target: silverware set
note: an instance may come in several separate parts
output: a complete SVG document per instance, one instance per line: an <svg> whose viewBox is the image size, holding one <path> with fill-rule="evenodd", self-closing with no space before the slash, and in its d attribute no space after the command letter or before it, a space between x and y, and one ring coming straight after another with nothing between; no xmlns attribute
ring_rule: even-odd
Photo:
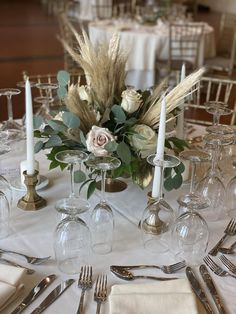
<svg viewBox="0 0 236 314"><path fill-rule="evenodd" d="M77 312L77 314L83 314L84 312L84 306L83 308L85 292L91 289L93 284L92 275L92 267L90 266L82 266L81 269L80 275L78 281L78 287L82 290L80 298L79 306ZM97 278L95 285L94 292L94 301L97 303L96 314L100 314L101 304L107 300L108 293L107 284L107 276L105 275L99 275Z"/></svg>
<svg viewBox="0 0 236 314"><path fill-rule="evenodd" d="M217 275L223 277L229 276L235 278L236 278L235 272L233 275L233 271L234 273L236 269L236 266L224 256L220 257L220 259L225 266L226 266L229 271L227 271L217 264L210 256L207 256L203 259L207 266Z"/></svg>

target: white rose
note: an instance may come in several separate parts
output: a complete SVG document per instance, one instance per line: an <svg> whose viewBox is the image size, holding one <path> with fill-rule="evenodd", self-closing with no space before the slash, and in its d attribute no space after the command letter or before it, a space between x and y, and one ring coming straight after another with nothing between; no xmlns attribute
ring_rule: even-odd
<svg viewBox="0 0 236 314"><path fill-rule="evenodd" d="M123 91L121 95L122 97L121 107L127 112L130 113L132 113L138 110L140 106L142 101L141 96L136 90L132 89L128 89L124 91Z"/></svg>
<svg viewBox="0 0 236 314"><path fill-rule="evenodd" d="M145 158L149 155L155 153L157 141L157 135L155 131L148 126L143 124L138 124L140 125L136 125L131 129L137 133L138 134L133 134L129 137L130 143L130 145L138 151L140 152L141 158ZM140 138L139 134L140 135L142 136Z"/></svg>
<svg viewBox="0 0 236 314"><path fill-rule="evenodd" d="M106 144L110 142L111 141L115 141L115 138L107 128L103 128L95 126L94 125L88 134L87 133L87 138L86 142L87 146L87 150L92 153L96 156L104 156L108 155L108 151L104 148Z"/></svg>
<svg viewBox="0 0 236 314"><path fill-rule="evenodd" d="M84 101L87 101L89 103L93 102L92 101L90 93L90 89L89 86L85 85L82 85L78 87L78 91L80 99Z"/></svg>

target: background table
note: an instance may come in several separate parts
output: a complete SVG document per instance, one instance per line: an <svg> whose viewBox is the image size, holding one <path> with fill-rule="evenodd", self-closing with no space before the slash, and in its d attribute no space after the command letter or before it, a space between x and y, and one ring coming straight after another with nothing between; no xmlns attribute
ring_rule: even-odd
<svg viewBox="0 0 236 314"><path fill-rule="evenodd" d="M155 64L156 58L163 60L168 60L169 47L169 38L168 25L161 22L155 26L148 26L137 24L136 22L126 21L105 20L107 21L103 21L93 22L89 23L89 36L93 45L106 40L109 40L114 32L119 32L120 36L120 44L123 49L129 52L128 60L126 65L126 69L128 72L126 83L133 86L138 89L144 89L153 86L155 81ZM204 35L200 45L199 54L198 67L202 66L204 62L204 58L207 58L215 56L215 48L214 29L204 22Z"/></svg>
<svg viewBox="0 0 236 314"><path fill-rule="evenodd" d="M60 198L68 195L69 181L69 175L68 171L61 172L58 168L48 172L48 162L44 153L43 151L36 156L40 163L40 171L42 175L46 175L50 181L49 186L38 193L47 200L48 206L35 212L26 212L16 207L16 202L22 195L21 191L14 193L14 205L11 212L11 235L7 238L0 241L0 247L12 249L20 251L24 253L41 257L51 255L52 259L48 263L37 266L26 264L22 258L11 258L24 265L36 269L36 274L27 277L27 283L24 296L34 285L47 275L54 273L58 275L57 279L24 313L29 314L44 299L46 295L62 281L68 278L73 278L78 279L78 275L70 276L63 274L58 270L54 259L53 246L53 233L60 218L54 207L55 202ZM104 255L99 255L91 254L87 264L93 266L94 280L98 274L108 274L108 286L116 284L127 284L127 282L119 279L110 273L109 267L113 264L135 264L139 263L156 264L169 264L175 262L174 256L170 253L160 254L150 253L144 250L141 241L140 231L137 226L146 205L147 199L146 195L149 188L143 191L138 187L129 182L128 188L124 191L119 193L112 193L108 194L108 200L112 205L114 211L115 223L115 229L113 250L110 254ZM76 313L81 291L75 282L66 292L45 311L45 313L58 314L65 314ZM223 299L229 314L236 314L236 302L235 295L236 281L232 278L222 278L215 275L211 272L213 278ZM209 247L211 248L218 240L222 235L229 218L221 221L209 224L211 233ZM25 159L24 150L20 151L18 147L17 152L13 150L6 158L1 160L1 167L11 167L15 168L21 161ZM179 195L189 190L189 185L184 185L182 189L172 192L166 193L166 199L175 210L178 208L176 200ZM86 309L86 313L91 314L95 313L95 308L96 304L93 300L93 289L88 291L85 299ZM90 200L92 208L99 201L99 192L96 192ZM12 309L19 303L22 297L0 314L9 314ZM149 274L167 276L158 270L149 270ZM176 274L181 278L185 276L184 269ZM89 221L90 212L83 214L86 221ZM136 284L146 282L152 282L147 280L136 280ZM233 239L227 242L227 244L232 243ZM145 273L144 269L141 273Z"/></svg>

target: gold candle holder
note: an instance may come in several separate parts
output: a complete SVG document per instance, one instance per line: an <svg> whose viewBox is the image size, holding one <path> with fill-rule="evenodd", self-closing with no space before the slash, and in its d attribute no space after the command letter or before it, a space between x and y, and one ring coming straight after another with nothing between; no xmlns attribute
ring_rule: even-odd
<svg viewBox="0 0 236 314"><path fill-rule="evenodd" d="M27 192L18 202L17 206L22 209L28 211L33 210L37 210L46 206L47 204L45 199L38 195L35 188L38 181L37 177L39 172L38 173L37 169L33 175L28 175L26 171L22 172L25 177L25 181L24 182L26 186L27 190Z"/></svg>

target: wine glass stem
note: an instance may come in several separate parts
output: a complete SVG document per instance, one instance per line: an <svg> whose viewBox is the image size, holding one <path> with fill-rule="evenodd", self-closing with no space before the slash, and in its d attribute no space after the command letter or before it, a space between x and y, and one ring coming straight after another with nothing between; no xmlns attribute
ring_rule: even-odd
<svg viewBox="0 0 236 314"><path fill-rule="evenodd" d="M211 173L215 173L217 164L218 162L219 154L219 150L220 146L218 142L217 145L216 143L213 147L212 153L212 157L211 170L210 169Z"/></svg>
<svg viewBox="0 0 236 314"><path fill-rule="evenodd" d="M191 180L190 185L190 194L194 192L195 186L195 182L196 166L196 162L193 161L192 164Z"/></svg>
<svg viewBox="0 0 236 314"><path fill-rule="evenodd" d="M71 190L70 197L74 197L75 193L74 192L74 165L72 162L70 165L70 174L71 186Z"/></svg>
<svg viewBox="0 0 236 314"><path fill-rule="evenodd" d="M7 102L8 116L8 120L12 121L13 119L13 115L12 104L11 95L7 95Z"/></svg>
<svg viewBox="0 0 236 314"><path fill-rule="evenodd" d="M213 116L213 125L217 126L218 124L219 126L220 117L221 116L217 113L216 112Z"/></svg>
<svg viewBox="0 0 236 314"><path fill-rule="evenodd" d="M105 196L105 192L106 176L106 170L101 170L101 202L106 202Z"/></svg>

